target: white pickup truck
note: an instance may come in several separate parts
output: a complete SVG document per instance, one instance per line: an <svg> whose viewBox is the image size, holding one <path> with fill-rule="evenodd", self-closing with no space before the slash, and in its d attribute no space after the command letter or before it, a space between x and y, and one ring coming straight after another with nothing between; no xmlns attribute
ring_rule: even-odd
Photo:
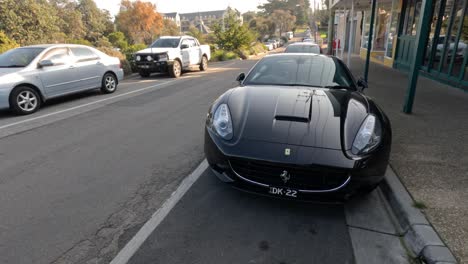
<svg viewBox="0 0 468 264"><path fill-rule="evenodd" d="M172 77L178 78L182 73L182 71L196 65L201 71L205 71L208 67L208 62L210 58L210 47L207 45L201 45L197 39L189 36L163 36L156 40L149 48L136 52L134 55L135 62L139 70L140 77L147 77L154 72L167 72Z"/></svg>

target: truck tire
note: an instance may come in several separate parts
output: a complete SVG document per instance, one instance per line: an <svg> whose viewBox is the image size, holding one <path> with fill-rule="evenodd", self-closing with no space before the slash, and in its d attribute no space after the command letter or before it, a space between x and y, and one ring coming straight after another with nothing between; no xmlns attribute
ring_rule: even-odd
<svg viewBox="0 0 468 264"><path fill-rule="evenodd" d="M208 68L208 60L206 56L204 55L202 58L199 69L201 70L199 71L206 71Z"/></svg>
<svg viewBox="0 0 468 264"><path fill-rule="evenodd" d="M145 70L140 70L139 73L140 76L144 78L148 77L150 76L150 72Z"/></svg>
<svg viewBox="0 0 468 264"><path fill-rule="evenodd" d="M171 77L176 78L180 77L182 70L182 68L180 62L178 60L174 60L173 64L169 66L168 71L169 69L169 74Z"/></svg>

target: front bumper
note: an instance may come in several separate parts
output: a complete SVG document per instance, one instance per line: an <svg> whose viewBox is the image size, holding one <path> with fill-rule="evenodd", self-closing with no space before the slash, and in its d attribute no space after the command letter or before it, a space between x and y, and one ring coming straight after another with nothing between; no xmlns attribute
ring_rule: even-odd
<svg viewBox="0 0 468 264"><path fill-rule="evenodd" d="M257 149L247 151L234 153L228 148L221 149L218 145L220 140L210 129L205 129L205 154L208 162L214 173L223 181L241 189L269 196L272 187L288 188L296 190L298 194L296 199L303 200L328 198L337 199L346 198L376 185L383 179L385 171L382 167L386 167L388 163L388 158L379 155L360 161L348 160L340 150L333 159L330 150L304 147L309 149L307 155L317 157L305 165L297 165L293 162L286 162L282 159L272 159L265 156L252 154L259 150L268 154L276 151L267 146L252 146L252 141L250 149ZM284 184L280 175L283 170L290 172L291 180ZM284 145L279 144L280 148L284 150ZM326 157L323 161L320 157Z"/></svg>
<svg viewBox="0 0 468 264"><path fill-rule="evenodd" d="M143 62L135 62L135 63L137 67L140 71L155 72L162 72L160 73L167 72L168 70L168 66L172 64L172 62L170 61L154 61L148 62L150 61L145 61Z"/></svg>
<svg viewBox="0 0 468 264"><path fill-rule="evenodd" d="M9 108L9 95L11 90L9 89L0 89L0 109L4 109Z"/></svg>

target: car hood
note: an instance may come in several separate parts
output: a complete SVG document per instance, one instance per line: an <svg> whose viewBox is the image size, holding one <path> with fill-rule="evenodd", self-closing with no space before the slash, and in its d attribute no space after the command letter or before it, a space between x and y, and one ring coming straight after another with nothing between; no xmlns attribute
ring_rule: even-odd
<svg viewBox="0 0 468 264"><path fill-rule="evenodd" d="M24 69L23 67L9 68L1 68L0 66L0 77L7 76L5 75L13 74L19 72Z"/></svg>
<svg viewBox="0 0 468 264"><path fill-rule="evenodd" d="M228 102L233 121L234 133L238 139L260 141L332 149L342 149L342 138L347 137L346 141L351 143L368 112L368 103L365 97L356 92L344 90L303 87L279 86L247 86L234 89L229 97ZM350 148L349 144L344 144L346 149Z"/></svg>
<svg viewBox="0 0 468 264"><path fill-rule="evenodd" d="M174 48L146 48L148 49L141 50L136 53L137 54L149 54L162 53L169 52L174 50Z"/></svg>

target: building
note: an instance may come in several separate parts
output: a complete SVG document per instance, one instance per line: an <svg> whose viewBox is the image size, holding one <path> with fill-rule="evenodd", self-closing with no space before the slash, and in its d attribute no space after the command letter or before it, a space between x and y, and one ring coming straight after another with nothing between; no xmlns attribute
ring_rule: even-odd
<svg viewBox="0 0 468 264"><path fill-rule="evenodd" d="M345 43L344 49L334 52L339 56L348 51L352 54L358 54L364 59L367 55L368 46L370 45L370 60L403 71L410 72L415 64L419 74L468 91L468 29L467 0L375 0L376 5L374 14L372 14L372 0L330 0L333 16L331 16L333 28L331 30L333 38ZM423 52L418 61L413 61L419 49ZM423 25L419 25L419 21L428 22ZM423 26L418 33L418 26ZM372 34L369 33L372 27Z"/></svg>
<svg viewBox="0 0 468 264"><path fill-rule="evenodd" d="M174 12L170 13L161 13L161 14L164 20L165 19L170 20L176 23L176 24L180 29L181 23L180 16L178 12Z"/></svg>
<svg viewBox="0 0 468 264"><path fill-rule="evenodd" d="M180 14L181 31L185 32L188 31L191 26L201 29L202 33L207 33L211 32L210 27L215 23L219 23L223 18L227 16L228 12L234 12L239 20L242 22L243 18L241 14L238 10L229 7L224 10L208 11L204 11L189 13L184 13Z"/></svg>

